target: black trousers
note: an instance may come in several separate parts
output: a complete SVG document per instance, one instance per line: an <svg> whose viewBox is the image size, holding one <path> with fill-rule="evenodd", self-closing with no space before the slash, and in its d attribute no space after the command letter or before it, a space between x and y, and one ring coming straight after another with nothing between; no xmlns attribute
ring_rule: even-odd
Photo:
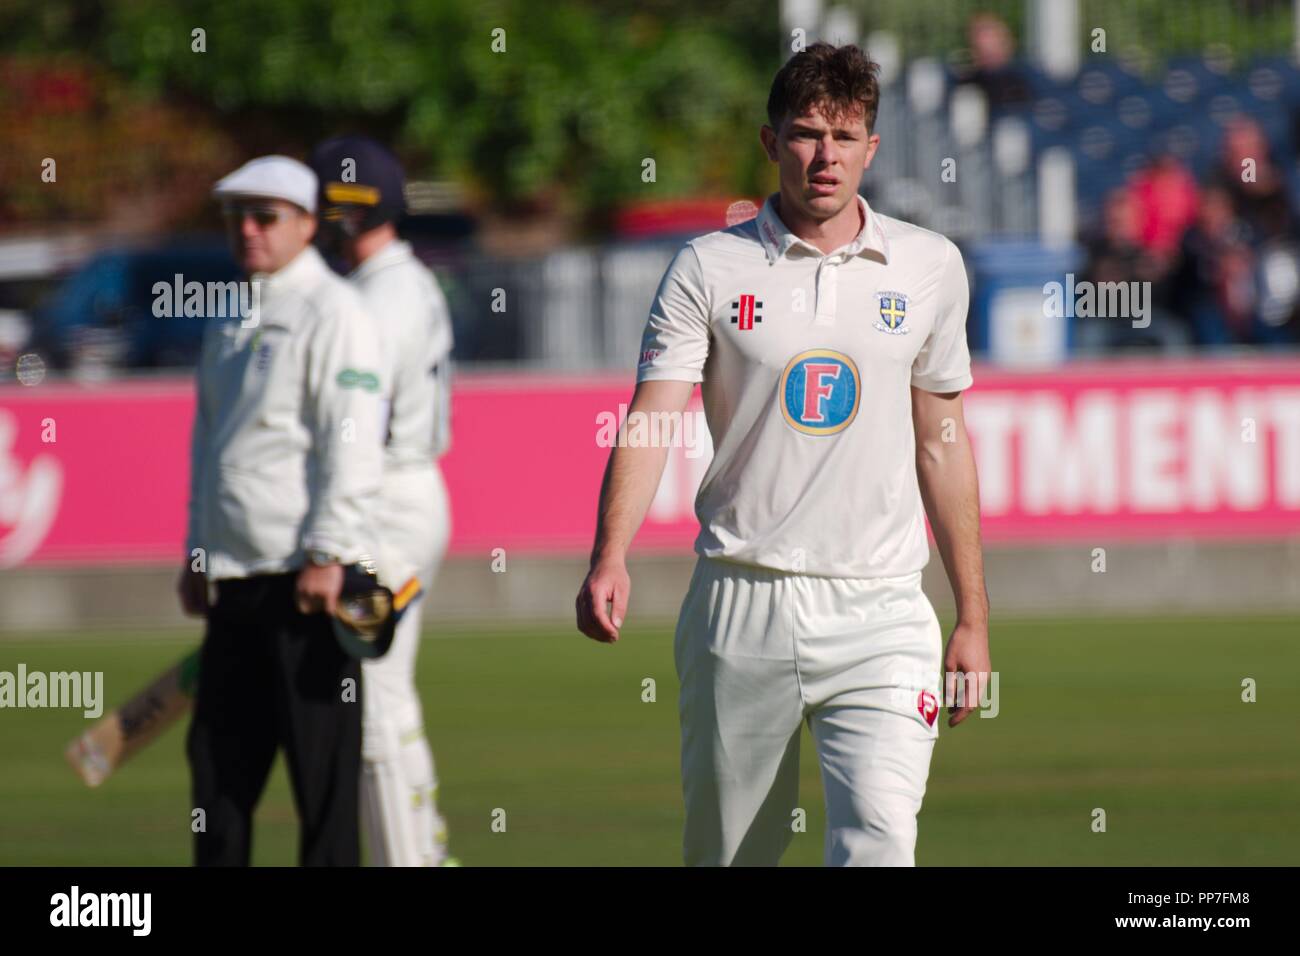
<svg viewBox="0 0 1300 956"><path fill-rule="evenodd" d="M253 813L267 781L278 746L284 748L300 825L299 863L305 866L360 864L359 805L362 712L359 662L341 650L326 614L301 615L294 605L295 572L219 582L202 647L197 696L186 745L192 778L193 808L204 810L205 826L194 833L196 866L246 865L250 863Z"/></svg>

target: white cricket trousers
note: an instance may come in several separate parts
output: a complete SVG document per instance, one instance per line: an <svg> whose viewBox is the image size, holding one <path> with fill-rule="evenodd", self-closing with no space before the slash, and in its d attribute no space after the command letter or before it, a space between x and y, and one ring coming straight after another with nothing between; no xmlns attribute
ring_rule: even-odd
<svg viewBox="0 0 1300 956"><path fill-rule="evenodd" d="M427 866L440 864L445 857L446 825L437 808L438 781L434 759L424 731L422 704L414 681L424 597L410 605L397 626L392 645L383 657L362 661L363 705L361 808L373 866ZM383 555L389 572L395 588L409 572L418 572L423 588L428 591L446 548L450 532L447 492L439 469L432 467L387 471L376 519Z"/></svg>
<svg viewBox="0 0 1300 956"><path fill-rule="evenodd" d="M801 724L807 720L818 751L826 803L825 861L827 865L913 866L918 820L937 735L942 639L936 614L920 587L921 574L876 579L842 579L783 572L700 557L682 606L673 649L680 684L681 760L685 806L684 859L687 865L776 865L795 834L799 817L798 771Z"/></svg>

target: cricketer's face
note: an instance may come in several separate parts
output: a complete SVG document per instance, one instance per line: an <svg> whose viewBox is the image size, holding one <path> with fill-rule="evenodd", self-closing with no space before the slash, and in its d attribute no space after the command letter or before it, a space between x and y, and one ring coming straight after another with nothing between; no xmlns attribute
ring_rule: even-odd
<svg viewBox="0 0 1300 956"><path fill-rule="evenodd" d="M865 113L862 109L828 120L818 104L803 115L786 117L777 131L766 124L759 134L770 160L778 164L782 204L791 203L805 216L815 220L827 220L842 211L856 196L863 171L868 169L879 143L879 136L870 133L865 124Z"/></svg>
<svg viewBox="0 0 1300 956"><path fill-rule="evenodd" d="M226 222L227 235L233 257L247 273L274 273L294 259L311 241L316 229L316 218L288 200L249 197L233 197L223 203L223 212Z"/></svg>

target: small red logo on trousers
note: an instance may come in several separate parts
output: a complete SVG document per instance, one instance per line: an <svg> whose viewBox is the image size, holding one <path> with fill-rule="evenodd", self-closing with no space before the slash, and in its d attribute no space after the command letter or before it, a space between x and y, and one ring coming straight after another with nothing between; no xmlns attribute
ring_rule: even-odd
<svg viewBox="0 0 1300 956"><path fill-rule="evenodd" d="M918 710L921 715L928 725L933 726L935 720L938 712L938 705L935 696L927 690L922 690L918 697Z"/></svg>

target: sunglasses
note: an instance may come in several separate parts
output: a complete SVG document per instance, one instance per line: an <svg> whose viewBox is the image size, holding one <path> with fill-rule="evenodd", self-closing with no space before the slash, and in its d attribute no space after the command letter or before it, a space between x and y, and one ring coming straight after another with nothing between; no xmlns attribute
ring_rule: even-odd
<svg viewBox="0 0 1300 956"><path fill-rule="evenodd" d="M287 217L288 213L283 209L264 204L247 204L231 202L222 203L222 214L230 222L241 222L247 217L251 217L258 226L264 228L268 227Z"/></svg>

